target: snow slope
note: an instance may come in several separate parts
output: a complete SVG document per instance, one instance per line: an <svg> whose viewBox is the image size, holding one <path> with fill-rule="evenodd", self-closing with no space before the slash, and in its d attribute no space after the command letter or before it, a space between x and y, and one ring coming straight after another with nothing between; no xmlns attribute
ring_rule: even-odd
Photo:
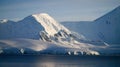
<svg viewBox="0 0 120 67"><path fill-rule="evenodd" d="M0 54L58 54L65 55L63 54L70 55L99 55L99 53L95 51L91 50L87 49L89 48L83 48L85 47L80 48L80 46L76 44L75 45L71 45L67 44L65 45L57 43L47 42L42 41L38 40L28 39L11 39L7 40L0 40L0 47L1 45L0 50Z"/></svg>
<svg viewBox="0 0 120 67"><path fill-rule="evenodd" d="M74 22L60 22L69 29L73 31L78 32L78 33L83 35L86 39L91 40L91 42L105 42L109 44L120 44L120 6L114 9L114 10L99 18L93 21L88 21Z"/></svg>
<svg viewBox="0 0 120 67"><path fill-rule="evenodd" d="M120 46L97 46L89 47L89 49L84 47L82 47L77 44L72 45L66 44L67 45L63 44L56 43L50 42L45 42L41 40L25 39L9 39L7 40L0 40L0 54L6 54L4 55L8 54L6 55L11 54L16 54L14 55L19 54L17 55L24 54L31 54L36 55L43 54L62 55L100 55L98 54L103 55L111 55L116 56L118 55L119 57L120 53Z"/></svg>
<svg viewBox="0 0 120 67"><path fill-rule="evenodd" d="M114 10L99 18L94 21L96 24L96 25L98 32L98 36L103 40L109 43L114 44L120 44L120 6L114 9Z"/></svg>
<svg viewBox="0 0 120 67"><path fill-rule="evenodd" d="M48 14L43 13L41 14L35 14L27 17L22 20L17 22L9 21L5 23L5 22L3 23L2 21L0 24L0 33L1 31L0 35L0 39L4 39L19 38L28 38L35 39L39 39L39 35L40 31L43 31L47 34L51 36L55 36L53 35L63 30L69 34L70 34L70 31L68 29L61 25L48 15Z"/></svg>
<svg viewBox="0 0 120 67"><path fill-rule="evenodd" d="M76 22L67 22L61 23L65 25L64 26L59 23L47 14L46 13L38 14L34 14L27 17L20 21L16 22L4 19L5 20L0 20L0 53L8 53L6 54L13 53L18 53L23 54L27 52L28 53L36 54L42 53L55 54L59 53L60 54L72 54L77 55L86 54L90 55L91 54L95 55L104 54L116 54L120 55L120 50L118 45L120 44L120 21L120 7L117 7L117 8L105 15L99 18L94 21L90 21ZM66 26L67 28L63 27ZM73 31L70 31L71 29ZM78 34L76 33L77 31L78 33ZM71 32L74 31L76 32ZM69 28L70 30L68 30Z"/></svg>
<svg viewBox="0 0 120 67"><path fill-rule="evenodd" d="M47 34L48 33L50 35L55 36L53 35L57 33L61 30L63 30L67 32L68 33L70 33L70 31L66 28L60 24L52 18L47 14L45 13L41 13L43 14L36 14L32 15L35 19L36 17L37 22L39 22L44 28Z"/></svg>
<svg viewBox="0 0 120 67"><path fill-rule="evenodd" d="M65 48L69 49L68 51L70 54L71 50L74 52L75 51L78 51L74 53L79 53L84 54L82 53L88 54L92 54L99 55L99 53L98 52L88 48L94 47L94 45L88 43L80 42L79 41L80 39L84 39L83 37L79 37L79 35L77 35L77 34L70 31L62 25L54 20L54 19L47 14L46 13L42 13L40 14L34 14L27 17L20 21L16 22L11 21L7 20L9 21L5 21L3 20L0 24L0 43L1 51L2 49L4 53L4 49L8 49L8 47L5 47L3 48L4 45L11 46L13 49L14 47L18 49L20 44L20 48L23 44L24 46L19 50L24 51L25 49L23 48L27 48L32 49L32 51L36 51L35 52L39 50L40 51L44 51L42 50L49 51L49 47L50 48L53 50L56 50L58 46L59 47L62 47L62 49L58 51L62 53L64 53L65 52L61 50L63 49L64 50ZM38 44L40 45L36 47L38 48L34 48L35 44L36 45ZM53 47L51 48L52 45L47 42L51 42L53 45ZM16 40L16 38L19 39L21 40ZM31 44L32 46L33 47L29 47ZM28 46L28 48L26 45L29 44ZM25 39L29 39L26 41ZM74 47L74 51L71 49L73 49ZM32 39L33 40L28 40L30 39ZM44 41L45 45L43 43ZM12 42L11 40L12 38ZM29 51L31 52L31 50ZM37 41L34 41L35 40ZM10 49L11 51L11 48ZM52 51L51 52L52 54Z"/></svg>
<svg viewBox="0 0 120 67"><path fill-rule="evenodd" d="M99 37L97 37L96 32L98 30L94 30L97 29L95 27L95 23L94 23L91 21L85 21L75 22L71 22L67 21L69 22L61 22L63 25L72 31L74 31L82 35L87 39L92 41L96 40L94 41L99 41Z"/></svg>

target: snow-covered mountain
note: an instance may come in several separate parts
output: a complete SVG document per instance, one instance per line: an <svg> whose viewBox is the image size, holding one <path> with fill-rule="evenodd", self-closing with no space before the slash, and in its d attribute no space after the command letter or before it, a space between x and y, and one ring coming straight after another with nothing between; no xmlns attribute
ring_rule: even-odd
<svg viewBox="0 0 120 67"><path fill-rule="evenodd" d="M66 34L70 34L71 32L66 28L57 22L47 14L43 13L41 14L35 14L27 17L22 20L17 22L9 21L9 20L5 22L2 22L5 20L0 20L2 21L0 25L0 33L1 31L0 35L0 39L4 39L23 38L38 39L41 37L41 38L43 37L39 36L45 34L47 37L47 35L52 36L54 36L58 34L58 33L61 34L62 37L62 33L60 32L64 32L65 33L66 31Z"/></svg>
<svg viewBox="0 0 120 67"><path fill-rule="evenodd" d="M112 44L120 44L120 6L114 9L114 10L99 18L94 21L96 23L96 27L98 32L97 34L99 38L100 36L100 39L104 40L104 41L109 43Z"/></svg>
<svg viewBox="0 0 120 67"><path fill-rule="evenodd" d="M79 55L101 55L120 55L120 45L119 47L120 41L120 13L120 6L103 16L93 21L72 22L62 22L63 25L62 25L56 21L46 13L36 14L31 15L27 17L20 21L16 22L5 19L4 20L0 20L0 53L3 54L26 54L67 54L72 55L70 54ZM73 32L74 31L76 32Z"/></svg>
<svg viewBox="0 0 120 67"><path fill-rule="evenodd" d="M69 29L73 31L78 32L80 34L85 35L83 36L87 38L87 39L92 41L93 42L99 42L103 41L109 44L120 44L120 6L116 8L103 16L93 21L87 21L73 22L60 22Z"/></svg>
<svg viewBox="0 0 120 67"><path fill-rule="evenodd" d="M10 49L14 47L14 48L18 48L20 49L16 51L27 51L27 50L31 52L30 48L33 51L37 51L47 53L45 52L56 53L62 53L67 52L65 53L71 54L71 52L75 53L76 54L92 54L99 55L99 53L98 52L91 49L89 49L95 46L86 42L80 42L80 40L84 40L85 39L84 36L76 34L74 31L74 33L69 30L62 25L56 21L51 17L47 14L46 13L42 13L40 14L34 14L27 17L20 21L16 22L11 21L7 20L1 20L0 25L0 44L1 50L0 52L3 53L7 51L4 49ZM6 45L7 47L4 46Z"/></svg>

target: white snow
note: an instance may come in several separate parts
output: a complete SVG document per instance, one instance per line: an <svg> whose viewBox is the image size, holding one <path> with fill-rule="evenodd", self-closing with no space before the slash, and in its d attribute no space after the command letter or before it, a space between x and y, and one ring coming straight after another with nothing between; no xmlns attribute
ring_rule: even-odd
<svg viewBox="0 0 120 67"><path fill-rule="evenodd" d="M92 51L94 50L88 49L90 48L92 44L83 43L79 42L80 36L77 34L73 33L66 28L62 25L56 21L51 17L47 14L46 13L43 13L39 14L34 14L23 19L23 20L16 22L9 22L6 24L0 24L1 29L0 30L1 31L0 36L1 41L2 45L4 44L14 47L18 48L19 46L20 48L20 52L24 53L24 51L22 47L31 49L35 51L41 51L45 50L47 51L51 50L53 51L54 49L56 53L56 49L58 52L64 53L63 49L64 50L66 51L64 52L70 52L74 54L79 54L76 52L85 52L85 54L100 54L96 51ZM57 50L57 48L62 48L61 50ZM51 42L53 44L50 44ZM48 43L49 41L50 43Z"/></svg>
<svg viewBox="0 0 120 67"><path fill-rule="evenodd" d="M20 21L16 22L7 20L1 20L0 23L0 53L3 53L7 51L9 53L10 53L9 51L13 52L14 53L20 53L24 54L27 51L32 53L36 52L51 53L55 54L59 53L60 54L79 55L83 54L92 55L100 55L100 53L114 53L115 50L116 52L116 47L114 51L113 48L115 47L111 47L111 44L120 44L120 30L119 26L120 16L119 11L120 13L120 7L119 7L114 10L106 15L94 21L88 22L77 22L71 23L73 22L63 23L65 27L59 23L52 18L52 17L45 13L35 14L29 16ZM111 50L114 52L109 52L109 50ZM68 27L70 30L69 31L66 27ZM76 32L71 32L74 31ZM79 33L76 33L77 32ZM118 52L119 54L119 51Z"/></svg>
<svg viewBox="0 0 120 67"><path fill-rule="evenodd" d="M73 31L78 32L78 33L83 35L86 39L96 42L101 42L99 41L104 42L105 42L109 44L120 44L120 6L116 8L112 11L97 19L93 21L87 21L73 22L60 22L69 29Z"/></svg>
<svg viewBox="0 0 120 67"><path fill-rule="evenodd" d="M68 45L55 44L55 43L48 42L44 42L39 40L27 39L11 39L7 40L0 40L0 44L1 50L0 48L1 52L4 48L5 49L12 47L19 49L21 50L19 51L23 54L25 52L25 48L32 49L34 51L45 51L50 53L54 53L53 54L57 52L58 53L63 53L61 54L67 53L71 55L70 53L74 52L72 53L75 55L80 55L78 54L79 52L81 55L81 51L84 52L89 55L89 54L94 55L99 55L99 53L95 51L90 50L84 47L79 48L81 47L76 47ZM79 45L74 44L77 46Z"/></svg>
<svg viewBox="0 0 120 67"><path fill-rule="evenodd" d="M65 30L67 33L71 33L70 32L68 29L61 25L47 14L46 13L43 13L39 14L34 14L32 15L45 29L45 30L48 34L53 36L53 35L57 33L61 30Z"/></svg>
<svg viewBox="0 0 120 67"><path fill-rule="evenodd" d="M0 19L0 23L5 23L9 21L6 19L2 19L1 21Z"/></svg>

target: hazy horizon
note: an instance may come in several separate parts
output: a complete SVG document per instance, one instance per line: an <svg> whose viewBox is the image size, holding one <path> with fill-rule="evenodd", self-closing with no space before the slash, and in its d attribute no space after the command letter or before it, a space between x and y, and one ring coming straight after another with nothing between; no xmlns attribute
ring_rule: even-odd
<svg viewBox="0 0 120 67"><path fill-rule="evenodd" d="M107 13L112 10L119 6L120 2L119 0L83 0L85 1L81 0L0 0L0 19L7 19L16 21L21 20L26 17L32 14L41 13L47 13L58 21L60 22L67 21L91 21L96 19Z"/></svg>

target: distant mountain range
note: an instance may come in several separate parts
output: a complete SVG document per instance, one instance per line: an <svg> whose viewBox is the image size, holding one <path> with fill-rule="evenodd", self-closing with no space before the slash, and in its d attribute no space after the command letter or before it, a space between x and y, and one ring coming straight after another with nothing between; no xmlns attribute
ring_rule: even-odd
<svg viewBox="0 0 120 67"><path fill-rule="evenodd" d="M120 49L118 52L118 48L111 51L109 51L112 47L116 48L116 45L120 43L119 38L120 40L120 34L119 36L120 30L119 26L120 22L120 17L119 13L120 11L120 7L119 7L114 10L106 15L94 21L90 22L63 22L62 25L56 21L46 13L34 14L27 17L17 22L11 21L6 19L0 20L0 54L59 54L78 55L98 55L106 53L114 54L118 54L120 53ZM114 46L111 46L111 44L115 44ZM70 31L71 30L73 31ZM74 31L76 32L73 32Z"/></svg>

